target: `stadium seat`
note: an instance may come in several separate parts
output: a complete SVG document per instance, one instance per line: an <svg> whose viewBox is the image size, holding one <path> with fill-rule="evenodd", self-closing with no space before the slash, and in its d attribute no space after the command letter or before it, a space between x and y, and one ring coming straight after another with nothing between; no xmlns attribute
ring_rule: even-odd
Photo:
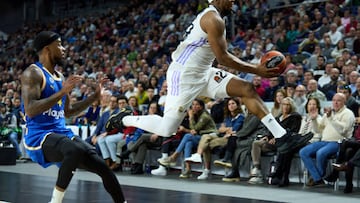
<svg viewBox="0 0 360 203"><path fill-rule="evenodd" d="M289 54L294 55L298 53L298 51L299 45L297 44L291 44L288 48L288 50Z"/></svg>

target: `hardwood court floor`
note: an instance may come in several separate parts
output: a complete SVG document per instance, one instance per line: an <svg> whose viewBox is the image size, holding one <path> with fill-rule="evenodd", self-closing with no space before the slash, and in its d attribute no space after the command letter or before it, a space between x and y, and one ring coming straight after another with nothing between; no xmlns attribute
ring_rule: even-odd
<svg viewBox="0 0 360 203"><path fill-rule="evenodd" d="M129 172L120 172L116 174L121 184L125 195L129 203L232 203L239 202L243 203L272 202L317 202L336 203L359 202L360 198L360 188L355 188L353 194L345 195L340 191L334 191L330 186L319 188L303 188L302 184L292 183L290 187L286 188L281 188L265 185L251 185L246 182L245 179L238 183L225 183L221 181L221 176L213 176L211 180L203 181L196 180L196 173L192 179L186 180L182 180L178 178L179 171L170 171L169 175L165 177L154 177L150 175L130 175ZM51 167L44 169L33 163L22 163L12 166L0 166L0 203L4 202L19 203L47 203L50 199L51 193L54 186L57 173L57 167ZM100 178L93 174L85 171L77 171L66 192L63 203L109 203L113 201L103 187Z"/></svg>

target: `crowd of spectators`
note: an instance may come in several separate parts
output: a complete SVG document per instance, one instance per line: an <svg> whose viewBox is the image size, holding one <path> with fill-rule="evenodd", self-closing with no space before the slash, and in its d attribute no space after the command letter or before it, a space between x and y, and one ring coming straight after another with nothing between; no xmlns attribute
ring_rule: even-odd
<svg viewBox="0 0 360 203"><path fill-rule="evenodd" d="M141 114L148 114L148 104L157 101L162 111L167 91L166 72L171 59L171 53L183 38L183 34L198 12L207 7L207 0L169 0L143 1L136 0L115 8L109 8L107 12L98 15L69 17L47 24L36 22L26 25L14 33L10 33L8 39L0 38L0 70L1 100L11 112L12 102L19 101L21 88L20 77L24 69L36 60L35 54L32 48L32 41L35 35L43 30L50 30L59 33L62 37L63 46L67 49L64 63L58 65L57 70L67 76L74 74L82 75L86 79L77 85L71 95L71 100L82 100L92 92L88 84L100 77L105 76L110 79L104 90L108 95L108 100L104 99L93 105L89 111L67 120L69 125L85 124L95 125L108 105L111 95L116 97L125 96L130 106ZM285 98L293 99L300 115L305 116L304 108L308 97L316 97L323 107L326 102L331 100L339 89L351 90L355 103L360 102L360 79L359 75L360 39L360 6L346 1L307 1L307 3L286 6L279 9L271 9L265 0L256 1L246 0L237 0L233 7L233 14L226 17L227 37L230 52L245 61L258 64L263 53L270 50L279 50L286 56L287 66L286 70L281 76L273 78L264 78L251 74L238 72L228 67L224 67L214 62L215 66L225 69L252 83L263 100L267 102L273 102L272 113L278 115L281 111L280 103ZM207 110L218 102L205 99ZM357 109L352 109L354 114L358 116L358 104ZM115 162L114 148L111 159ZM99 115L93 116L96 111Z"/></svg>

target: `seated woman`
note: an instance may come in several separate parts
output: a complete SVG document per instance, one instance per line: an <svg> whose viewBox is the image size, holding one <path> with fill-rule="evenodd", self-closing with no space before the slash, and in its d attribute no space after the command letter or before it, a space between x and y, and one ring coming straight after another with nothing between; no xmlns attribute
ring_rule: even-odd
<svg viewBox="0 0 360 203"><path fill-rule="evenodd" d="M209 175L210 171L211 151L213 149L216 147L224 147L228 141L234 142L236 143L236 138L237 138L235 133L242 128L245 116L244 116L239 99L234 97L227 99L225 103L224 114L225 119L218 130L218 133L213 135L211 134L207 134L202 136L198 147L197 152L190 157L184 160L189 163L193 162L197 163L201 163L202 161L201 155L205 156L204 157L204 168L203 173L196 179L207 179ZM231 159L231 155L227 154L225 158L229 163ZM235 139L230 139L234 137Z"/></svg>
<svg viewBox="0 0 360 203"><path fill-rule="evenodd" d="M276 151L275 140L273 136L270 132L262 135L265 135L259 139L254 141L252 145L251 155L252 157L253 167L250 173L251 178L248 182L252 184L256 184L263 183L263 179L260 167L261 152L267 152ZM296 108L293 101L290 97L285 97L287 98L282 99L280 109L281 107L281 114L276 118L282 127L286 128L289 132L298 132L300 128L301 120L302 118L300 114L296 112Z"/></svg>
<svg viewBox="0 0 360 203"><path fill-rule="evenodd" d="M297 147L293 149L286 153L279 154L276 161L276 170L271 180L270 184L274 185L278 185L280 187L289 186L289 176L291 165L292 160L294 156L300 149L306 145L306 144ZM310 116L316 112L317 112L316 118L319 122L321 118L320 113L321 106L320 108L320 101L314 97L310 97L306 104L306 116L303 117L301 121L301 126L299 132L300 135L305 135L310 132L312 132L313 136L309 143L312 143L320 140L320 135L313 130L312 123L313 118Z"/></svg>
<svg viewBox="0 0 360 203"><path fill-rule="evenodd" d="M160 147L161 146L162 138L155 134L148 133L141 129L136 129L134 135L128 137L127 140L127 151L124 151L121 156L125 157L128 153L133 163L131 169L131 174L143 174L143 165L146 155L147 150L150 148L156 147ZM160 106L156 103L158 102L153 102L149 104L148 111L148 115L152 115L156 114L161 116L162 112L161 113Z"/></svg>
<svg viewBox="0 0 360 203"><path fill-rule="evenodd" d="M158 160L161 165L165 166L169 166L175 163L181 152L184 151L184 157L187 158L191 156L192 150L198 146L200 140L202 135L207 134L214 134L217 132L215 123L208 112L206 110L204 101L200 99L195 99L192 103L191 109L188 110L189 121L190 125L190 129L185 129L186 132L175 152L169 157ZM189 178L192 176L191 171L191 167L189 163L185 163L185 168L184 172L180 176L180 178Z"/></svg>

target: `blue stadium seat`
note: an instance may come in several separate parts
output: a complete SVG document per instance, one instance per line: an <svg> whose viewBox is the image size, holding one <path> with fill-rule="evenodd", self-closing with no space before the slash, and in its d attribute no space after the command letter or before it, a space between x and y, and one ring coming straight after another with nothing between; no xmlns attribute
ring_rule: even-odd
<svg viewBox="0 0 360 203"><path fill-rule="evenodd" d="M291 44L288 48L288 52L292 55L294 55L298 53L298 51L299 45L297 44Z"/></svg>

